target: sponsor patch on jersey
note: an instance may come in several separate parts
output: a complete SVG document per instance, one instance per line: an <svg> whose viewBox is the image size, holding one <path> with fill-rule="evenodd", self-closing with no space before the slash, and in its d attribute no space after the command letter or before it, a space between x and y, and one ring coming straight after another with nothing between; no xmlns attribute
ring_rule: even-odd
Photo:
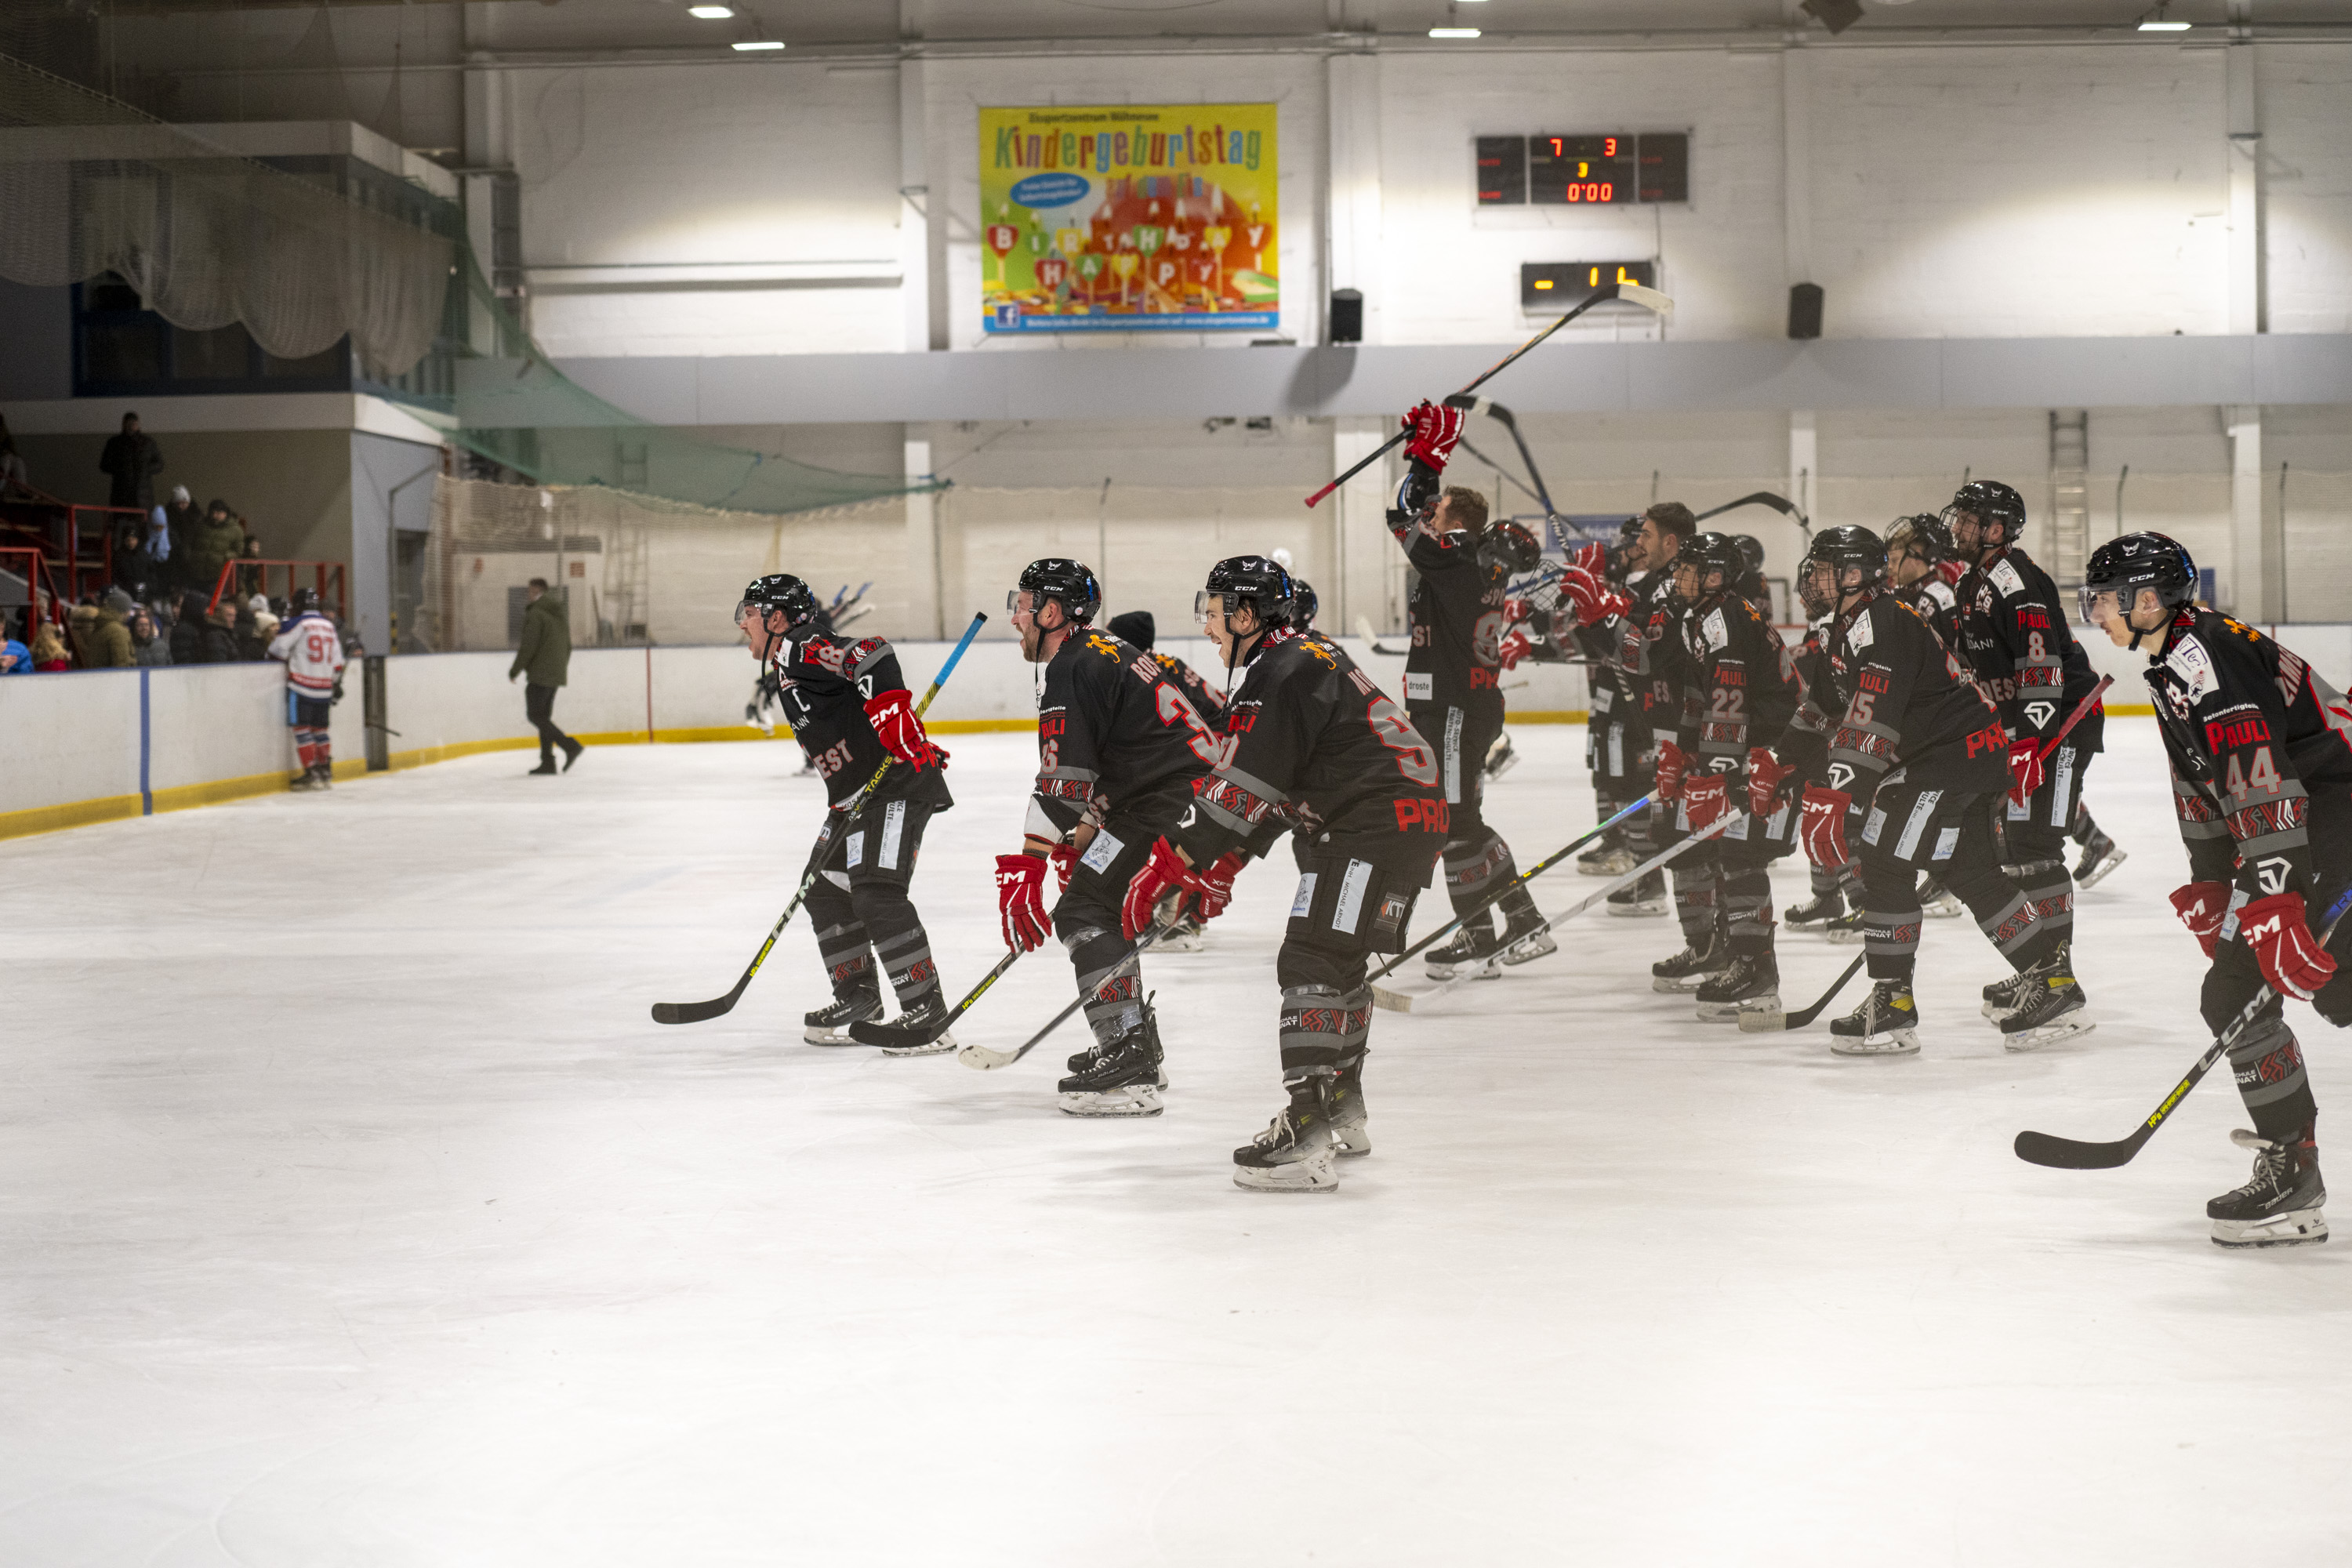
<svg viewBox="0 0 2352 1568"><path fill-rule="evenodd" d="M1433 701L1433 675L1429 672L1408 672L1404 682L1406 700L1410 701Z"/></svg>
<svg viewBox="0 0 2352 1568"><path fill-rule="evenodd" d="M1097 829L1087 849L1080 858L1079 864L1099 874L1106 871L1125 847L1122 840L1104 830Z"/></svg>
<svg viewBox="0 0 2352 1568"><path fill-rule="evenodd" d="M2192 704L2218 689L2218 680L2209 654L2193 634L2183 636L2164 661L2186 687L2185 700Z"/></svg>
<svg viewBox="0 0 2352 1568"><path fill-rule="evenodd" d="M2026 590L2021 575L2016 570L2011 562L2005 558L1997 563L1987 575L1990 582L2003 594L2013 595L2021 594Z"/></svg>
<svg viewBox="0 0 2352 1568"><path fill-rule="evenodd" d="M1940 609L1949 611L1957 606L1957 599L1952 588L1938 579L1930 578L1923 586L1923 594Z"/></svg>
<svg viewBox="0 0 2352 1568"><path fill-rule="evenodd" d="M1722 608L1718 606L1704 618L1700 628L1706 647L1711 651L1719 651L1727 647L1728 641L1727 626Z"/></svg>
<svg viewBox="0 0 2352 1568"><path fill-rule="evenodd" d="M1847 631L1845 640L1849 649L1857 653L1872 646L1874 640L1874 634L1872 617L1866 614L1856 616Z"/></svg>

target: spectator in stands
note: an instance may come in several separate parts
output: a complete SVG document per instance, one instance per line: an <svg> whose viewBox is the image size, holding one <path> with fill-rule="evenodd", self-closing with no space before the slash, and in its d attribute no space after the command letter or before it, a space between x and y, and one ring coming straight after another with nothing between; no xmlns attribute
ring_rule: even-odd
<svg viewBox="0 0 2352 1568"><path fill-rule="evenodd" d="M244 532L241 522L225 500L212 500L189 544L187 574L182 579L184 586L200 594L209 602L225 566L242 548Z"/></svg>
<svg viewBox="0 0 2352 1568"><path fill-rule="evenodd" d="M30 490L26 468L4 416L0 416L0 497ZM7 673L23 673L25 669L20 668Z"/></svg>
<svg viewBox="0 0 2352 1568"><path fill-rule="evenodd" d="M225 597L204 616L204 662L224 664L242 661L242 655L236 631L237 607L234 601Z"/></svg>
<svg viewBox="0 0 2352 1568"><path fill-rule="evenodd" d="M122 417L121 433L106 442L99 466L111 479L110 505L145 510L154 504L153 476L165 465L154 439L142 433L138 415L127 412Z"/></svg>
<svg viewBox="0 0 2352 1568"><path fill-rule="evenodd" d="M54 622L44 622L36 635L30 650L36 672L58 672L72 669L72 661Z"/></svg>
<svg viewBox="0 0 2352 1568"><path fill-rule="evenodd" d="M190 493L184 485L174 485L163 510L168 531L169 552L173 573L183 586L190 585L185 581L190 550L203 519L203 512L194 505ZM209 594L210 584L204 590Z"/></svg>
<svg viewBox="0 0 2352 1568"><path fill-rule="evenodd" d="M170 632L170 661L176 666L194 665L209 662L205 649L205 595L187 590L180 595L177 618Z"/></svg>
<svg viewBox="0 0 2352 1568"><path fill-rule="evenodd" d="M148 668L167 667L172 663L170 641L161 634L153 611L144 605L140 605L132 612L130 626L136 664Z"/></svg>
<svg viewBox="0 0 2352 1568"><path fill-rule="evenodd" d="M553 750L560 745L567 754L562 771L567 771L584 749L583 743L561 731L552 721L552 707L558 690L566 684L571 649L568 606L564 600L550 594L547 581L533 577L527 587L528 600L518 652L510 668L509 681L526 674L526 714L540 736L541 758L532 774L553 774L559 771L553 761Z"/></svg>
<svg viewBox="0 0 2352 1568"><path fill-rule="evenodd" d="M34 670L32 657L25 644L12 637L0 637L0 677L30 673Z"/></svg>
<svg viewBox="0 0 2352 1568"><path fill-rule="evenodd" d="M240 596L258 596L262 594L264 572L257 566L241 566L237 573L237 592ZM258 560L263 554L260 540L250 532L249 525L240 517L237 523L246 531L239 544L238 554L242 560Z"/></svg>
<svg viewBox="0 0 2352 1568"><path fill-rule="evenodd" d="M128 623L134 601L119 586L96 604L77 606L73 614L79 637L82 666L86 668L130 668L137 662Z"/></svg>

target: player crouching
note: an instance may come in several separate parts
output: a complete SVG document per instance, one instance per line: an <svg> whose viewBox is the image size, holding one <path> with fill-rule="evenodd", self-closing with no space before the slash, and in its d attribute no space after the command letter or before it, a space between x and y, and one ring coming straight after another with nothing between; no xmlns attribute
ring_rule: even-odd
<svg viewBox="0 0 2352 1568"><path fill-rule="evenodd" d="M2315 1149L2315 1106L2296 1038L2284 1019L2284 997L2311 1002L2323 1018L2340 1027L2352 1023L2352 984L2339 962L2352 953L2352 937L2333 929L2352 883L2352 706L2294 653L2252 628L2192 603L2199 574L2188 552L2168 536L2142 531L2110 541L2089 557L2082 610L2116 645L2145 653L2191 880L2170 896L2176 910L2210 961L2200 1001L2204 1022L2229 1043L2230 1066L2254 1129L2231 1137L2256 1152L2251 1181L2207 1205L2214 1242L2229 1248L2298 1245L2326 1241L2325 1191ZM2311 928L2317 910L2327 911L2317 938Z"/></svg>
<svg viewBox="0 0 2352 1568"><path fill-rule="evenodd" d="M1220 907L1231 886L1216 871L1238 852L1261 853L1287 824L1301 879L1276 967L1282 994L1277 1039L1287 1104L1263 1133L1234 1153L1235 1184L1253 1191L1323 1192L1337 1188L1334 1155L1370 1152L1362 1081L1372 1006L1366 955L1402 951L1411 914L1447 836L1447 814L1434 753L1402 710L1326 636L1292 627L1294 583L1286 570L1265 557L1240 556L1217 563L1197 601L1206 630L1229 667L1245 671L1229 706L1223 758L1173 830L1158 839L1126 892L1122 928L1131 939L1144 931L1165 895L1182 889Z"/></svg>

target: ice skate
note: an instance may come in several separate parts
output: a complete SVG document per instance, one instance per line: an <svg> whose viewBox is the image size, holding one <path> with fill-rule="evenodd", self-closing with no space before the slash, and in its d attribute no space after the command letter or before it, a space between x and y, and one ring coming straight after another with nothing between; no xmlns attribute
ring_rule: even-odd
<svg viewBox="0 0 2352 1568"><path fill-rule="evenodd" d="M1334 1192L1339 1185L1328 1100L1331 1080L1325 1077L1307 1077L1289 1082L1290 1102L1252 1142L1234 1151L1234 1183L1245 1190L1292 1193Z"/></svg>
<svg viewBox="0 0 2352 1568"><path fill-rule="evenodd" d="M1729 967L1732 960L1720 932L1709 932L1704 946L1694 942L1672 957L1654 963L1652 966L1654 992L1669 994L1694 992Z"/></svg>
<svg viewBox="0 0 2352 1568"><path fill-rule="evenodd" d="M879 1047L880 1054L889 1057L916 1057L943 1054L956 1049L956 1043L950 1033L939 1027L949 1009L939 996L934 996L913 1009L905 1012L889 1026L895 1028L929 1033L937 1028L939 1032L922 1042Z"/></svg>
<svg viewBox="0 0 2352 1568"><path fill-rule="evenodd" d="M1158 1116L1164 1108L1159 1092L1167 1084L1162 1068L1163 1057L1154 1014L1147 1005L1134 1025L1080 1057L1072 1058L1072 1073L1057 1084L1060 1108L1066 1114L1085 1117Z"/></svg>
<svg viewBox="0 0 2352 1568"><path fill-rule="evenodd" d="M1860 910L1854 910L1823 923L1820 929L1826 939L1834 943L1847 944L1863 940L1863 923Z"/></svg>
<svg viewBox="0 0 2352 1568"><path fill-rule="evenodd" d="M1922 880L1917 890L1917 896L1926 918L1941 919L1956 918L1964 912L1964 906L1956 895L1951 893L1938 876L1930 871Z"/></svg>
<svg viewBox="0 0 2352 1568"><path fill-rule="evenodd" d="M1549 925L1530 900L1521 894L1523 907L1507 912L1498 957L1503 964L1516 966L1557 952L1559 943L1550 934Z"/></svg>
<svg viewBox="0 0 2352 1568"><path fill-rule="evenodd" d="M2215 1244L2228 1248L2254 1248L2316 1244L2326 1242L2328 1233L2322 1208L2326 1199L2311 1126L2307 1125L2288 1140L2272 1142L2244 1129L2231 1131L2232 1142L2257 1151L2252 1177L2245 1185L2209 1201L2207 1208Z"/></svg>
<svg viewBox="0 0 2352 1568"><path fill-rule="evenodd" d="M1498 779L1518 763L1519 759L1507 731L1499 734L1490 748L1484 763L1484 775L1490 782Z"/></svg>
<svg viewBox="0 0 2352 1568"><path fill-rule="evenodd" d="M333 784L332 769L331 764L322 764L313 772L314 788L320 790L331 790Z"/></svg>
<svg viewBox="0 0 2352 1568"><path fill-rule="evenodd" d="M289 783L288 789L292 792L308 792L318 789L317 773L314 768L295 776Z"/></svg>
<svg viewBox="0 0 2352 1568"><path fill-rule="evenodd" d="M1493 978L1496 961L1502 950L1502 943L1495 935L1489 913L1484 912L1465 922L1454 937L1424 953L1427 976L1434 980L1448 980L1468 967L1485 966L1480 978Z"/></svg>
<svg viewBox="0 0 2352 1568"><path fill-rule="evenodd" d="M2071 962L2071 943L2061 942L2053 957L2044 964L2018 977L2015 1005L1996 1018L2003 1037L2004 1048L2013 1052L2030 1050L2090 1031L2096 1024L2082 1016L2087 1001L2074 975Z"/></svg>
<svg viewBox="0 0 2352 1568"><path fill-rule="evenodd" d="M883 1009L877 990L859 990L822 1008L805 1014L803 1039L809 1044L830 1047L859 1045L847 1031L851 1023L880 1020Z"/></svg>
<svg viewBox="0 0 2352 1568"><path fill-rule="evenodd" d="M1747 1012L1780 1014L1782 1006L1778 994L1777 961L1772 952L1735 956L1727 968L1706 981L1696 990L1696 1017L1703 1022L1735 1023Z"/></svg>
<svg viewBox="0 0 2352 1568"><path fill-rule="evenodd" d="M1159 952L1190 952L1202 951L1205 944L1203 925L1197 918L1186 915L1153 942L1154 951Z"/></svg>
<svg viewBox="0 0 2352 1568"><path fill-rule="evenodd" d="M1331 1134L1335 1153L1339 1158L1368 1155L1371 1150L1362 1079L1364 1058L1360 1056L1337 1068L1331 1090Z"/></svg>
<svg viewBox="0 0 2352 1568"><path fill-rule="evenodd" d="M1599 877L1618 877L1631 871L1640 863L1625 844L1620 831L1612 828L1592 847L1578 857L1574 864L1580 875Z"/></svg>
<svg viewBox="0 0 2352 1568"><path fill-rule="evenodd" d="M1831 1022L1831 1049L1836 1054L1856 1056L1914 1054L1920 1048L1916 1034L1917 1008L1907 981L1876 981L1870 994L1853 1013Z"/></svg>
<svg viewBox="0 0 2352 1568"><path fill-rule="evenodd" d="M1820 931L1829 922L1838 919L1845 913L1845 903L1842 889L1833 888L1816 895L1805 903L1790 906L1783 911L1783 922L1794 930Z"/></svg>
<svg viewBox="0 0 2352 1568"><path fill-rule="evenodd" d="M2078 891L2095 885L2108 875L2128 858L2127 852L2120 848L2111 837L2095 826L2083 847L2082 854L2072 874Z"/></svg>
<svg viewBox="0 0 2352 1568"><path fill-rule="evenodd" d="M1610 894L1606 900L1607 913L1612 916L1630 918L1659 918L1666 914L1669 903L1664 872L1654 870L1636 883Z"/></svg>

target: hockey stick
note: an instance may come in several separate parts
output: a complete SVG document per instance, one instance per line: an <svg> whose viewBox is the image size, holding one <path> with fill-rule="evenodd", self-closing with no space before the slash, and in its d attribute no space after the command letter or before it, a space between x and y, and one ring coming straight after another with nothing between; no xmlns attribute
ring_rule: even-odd
<svg viewBox="0 0 2352 1568"><path fill-rule="evenodd" d="M2065 1169L2110 1169L2128 1163L2169 1115L2263 1012L2275 992L2267 985L2248 1003L2142 1124L2125 1139L2109 1142L2084 1142L2023 1130L2014 1139L2013 1151L2020 1159L2042 1166ZM2319 945L2323 948L2347 910L2352 910L2352 890L2347 890L2328 911Z"/></svg>
<svg viewBox="0 0 2352 1568"><path fill-rule="evenodd" d="M1751 504L1767 506L1782 513L1795 522L1810 540L1811 533L1809 521L1804 512L1788 499L1773 492L1757 492L1695 514L1695 520L1702 521Z"/></svg>
<svg viewBox="0 0 2352 1568"><path fill-rule="evenodd" d="M1458 929L1467 918L1485 913L1513 888L1525 885L1580 848L1596 839L1636 812L1650 805L1653 797L1646 794L1541 861L1465 913L1460 914L1372 972L1367 978L1375 982Z"/></svg>
<svg viewBox="0 0 2352 1568"><path fill-rule="evenodd" d="M1693 847L1720 834L1730 826L1734 815L1728 812L1706 827L1685 837L1620 878L1601 887L1558 916L1547 917L1542 930L1554 930L1613 893L1634 883L1661 868ZM1385 1010L1411 1013L1419 1003L1427 1002L1484 974L1496 972L1500 961L1499 953L1476 965L1469 966L1423 992L1408 994L1376 985L1371 986L1375 1005Z"/></svg>
<svg viewBox="0 0 2352 1568"><path fill-rule="evenodd" d="M848 1033L859 1043L875 1047L909 1048L929 1044L943 1035L1024 953L1024 950L1013 947L967 995L946 1016L926 1028L908 1028L869 1021L856 1021L848 1026Z"/></svg>
<svg viewBox="0 0 2352 1568"><path fill-rule="evenodd" d="M1014 1064L1093 998L1088 994L1081 994L1017 1048L1008 1052L974 1045L965 1045L958 1051L958 1061L976 1070L993 1070ZM1126 956L1139 955L1175 926L1172 921L1153 925L1135 942Z"/></svg>
<svg viewBox="0 0 2352 1568"><path fill-rule="evenodd" d="M896 759L887 759L837 813L829 812L799 886L751 962L730 991L720 997L700 1003L656 1003L651 1007L654 1022L666 1025L698 1023L726 1015L736 1005L793 913L797 910L819 875L819 867L830 845L835 826L853 817L881 782ZM954 669L988 617L978 613L914 709L919 719Z"/></svg>
<svg viewBox="0 0 2352 1568"><path fill-rule="evenodd" d="M1372 653L1388 657L1402 657L1408 653L1410 649L1400 647L1392 648L1382 646L1378 639L1378 635L1372 628L1368 616L1359 616L1356 620L1356 628L1359 634L1368 644Z"/></svg>
<svg viewBox="0 0 2352 1568"><path fill-rule="evenodd" d="M1867 953L1855 958L1815 1004L1792 1015L1758 1009L1754 1014L1743 1012L1738 1019L1739 1026L1745 1032L1773 1032L1800 1029L1810 1026L1852 979L1866 962ZM2049 749L2054 749L2070 733L2113 683L2113 677L2102 677L2092 691L2080 700L2048 742Z"/></svg>
<svg viewBox="0 0 2352 1568"><path fill-rule="evenodd" d="M1674 307L1673 300L1659 291L1633 283L1603 284L1592 296L1553 322L1461 389L1454 397L1466 396L1569 323L1601 302L1620 298L1650 310L1663 318L1671 318ZM1309 509L1404 441L1410 431L1401 431L1305 500Z"/></svg>

